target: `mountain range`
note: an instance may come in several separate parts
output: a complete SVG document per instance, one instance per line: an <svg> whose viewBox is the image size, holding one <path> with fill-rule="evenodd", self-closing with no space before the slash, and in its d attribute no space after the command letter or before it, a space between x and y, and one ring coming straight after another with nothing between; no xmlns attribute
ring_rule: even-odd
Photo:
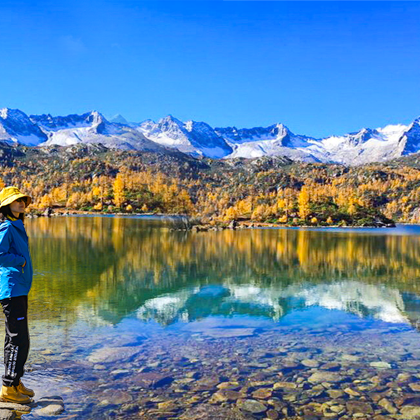
<svg viewBox="0 0 420 420"><path fill-rule="evenodd" d="M215 128L204 122L187 121L183 122L170 115L156 122L149 120L138 123L127 122L120 114L107 120L101 113L96 111L65 116L37 115L28 115L17 109L2 108L0 112L0 140L8 143L42 147L55 144L65 146L76 144L100 143L109 148L166 153L174 149L194 157L206 157L215 159L254 158L265 156L283 156L295 161L333 163L357 165L373 162L381 162L419 152L420 148L420 116L409 125L397 124L374 129L364 128L358 131L339 136L331 136L319 139L291 132L285 125L279 123L266 127L242 128L231 127Z"/></svg>

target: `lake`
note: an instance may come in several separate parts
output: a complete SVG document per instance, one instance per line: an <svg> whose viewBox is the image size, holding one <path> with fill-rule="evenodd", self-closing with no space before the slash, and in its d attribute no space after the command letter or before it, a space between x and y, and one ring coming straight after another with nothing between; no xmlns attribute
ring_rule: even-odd
<svg viewBox="0 0 420 420"><path fill-rule="evenodd" d="M294 418L314 420L324 418L395 419L413 419L420 414L420 226L402 226L392 229L253 229L198 232L171 231L170 221L156 218L94 217L29 218L26 222L35 271L33 286L29 297L31 346L25 383L36 390L36 397L62 395L67 410L59 417L69 419L205 419ZM43 416L33 410L25 419L39 419Z"/></svg>

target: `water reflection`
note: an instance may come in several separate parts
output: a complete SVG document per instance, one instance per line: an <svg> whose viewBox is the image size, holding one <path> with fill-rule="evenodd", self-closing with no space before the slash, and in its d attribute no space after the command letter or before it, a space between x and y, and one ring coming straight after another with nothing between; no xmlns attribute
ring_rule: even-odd
<svg viewBox="0 0 420 420"><path fill-rule="evenodd" d="M387 411L376 404L376 396L386 395L390 401L400 401L398 418L407 418L404 396L411 402L413 387L417 390L420 355L416 328L420 317L419 268L420 232L419 227L389 230L326 230L271 229L191 233L170 231L167 222L126 218L70 217L28 220L27 225L36 272L30 298L32 351L28 365L32 369L24 380L40 396L61 395L65 401L66 412L62 418L82 419L117 418L125 420L167 418L237 418L228 415L231 408L235 414L243 399L258 399L266 392L286 407L274 406L274 418L295 415L335 418L325 402L335 398L346 418L354 416L353 403L362 401L368 419L371 412L387 415ZM240 391L232 401L214 400L221 397L218 382L237 382ZM283 384L299 384L293 389L277 389L279 377ZM25 417L29 420L44 418L36 410ZM313 413L313 403L322 408L322 413ZM255 384L268 384L255 392ZM327 381L329 386L316 384L318 380Z"/></svg>
<svg viewBox="0 0 420 420"><path fill-rule="evenodd" d="M301 308L315 306L346 311L362 317L372 317L388 322L417 322L420 316L416 299L419 294L420 260L420 235L398 235L398 230L389 235L372 229L368 234L356 230L340 231L293 230L288 229L229 231L192 233L170 231L167 224L154 220L90 217L49 218L41 218L27 221L36 274L31 296L32 318L52 322L60 320L70 324L81 318L96 324L116 324L128 315L134 315L143 320L153 320L165 325L180 321L188 322L214 315L231 316L240 314L279 320L287 314Z"/></svg>
<svg viewBox="0 0 420 420"><path fill-rule="evenodd" d="M183 290L179 292L150 299L143 304L137 311L138 318L145 320L155 320L163 324L168 324L178 321L191 322L212 315L230 316L234 314L239 314L270 318L278 320L290 312L313 306L345 311L363 317L370 316L386 322L397 323L408 323L409 319L405 309L404 296L396 289L366 284L355 281L346 281L333 284L312 285L308 284L291 285L283 289L274 287L264 289L259 287L242 285L208 286L198 289ZM420 316L420 307L412 306L410 316L416 319Z"/></svg>

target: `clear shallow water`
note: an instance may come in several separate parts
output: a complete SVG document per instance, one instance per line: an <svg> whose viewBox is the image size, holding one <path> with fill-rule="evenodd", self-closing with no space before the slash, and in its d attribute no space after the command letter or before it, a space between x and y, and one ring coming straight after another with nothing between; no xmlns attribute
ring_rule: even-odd
<svg viewBox="0 0 420 420"><path fill-rule="evenodd" d="M30 296L31 353L28 364L32 371L25 376L26 382L37 390L37 396L62 395L67 406L63 418L158 418L159 403L175 400L175 406L167 405L168 418L193 418L199 414L188 414L210 402L220 383L236 380L241 388L241 399L252 398L251 381L277 383L279 379L303 385L299 401L324 402L325 394L309 397L306 385L318 386L308 380L317 371L328 372L332 362L334 372L353 372L346 387L357 381L368 384L377 376L385 382L397 381L398 375L411 375L407 383L389 391L395 400L413 391L407 384L417 382L420 363L419 333L416 328L420 318L420 226L406 226L390 229L268 229L193 233L170 231L168 222L154 219L95 217L67 217L26 221L35 270L34 284ZM303 407L282 393L273 396L288 404L294 415ZM237 407L236 399L212 404L218 411ZM158 385L149 383L151 374L169 381ZM204 390L201 382L216 377L214 386ZM369 394L365 396L375 410L380 410ZM26 418L43 418L34 411ZM347 418L345 411L337 417Z"/></svg>

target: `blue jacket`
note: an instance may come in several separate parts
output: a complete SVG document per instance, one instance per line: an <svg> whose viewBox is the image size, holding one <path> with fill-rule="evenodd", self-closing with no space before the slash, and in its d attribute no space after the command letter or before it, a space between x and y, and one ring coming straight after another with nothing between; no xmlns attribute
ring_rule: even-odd
<svg viewBox="0 0 420 420"><path fill-rule="evenodd" d="M28 238L22 220L19 219L15 221L6 220L0 224L0 300L7 298L28 295L32 283L33 271L29 249ZM25 268L21 266L26 262Z"/></svg>

